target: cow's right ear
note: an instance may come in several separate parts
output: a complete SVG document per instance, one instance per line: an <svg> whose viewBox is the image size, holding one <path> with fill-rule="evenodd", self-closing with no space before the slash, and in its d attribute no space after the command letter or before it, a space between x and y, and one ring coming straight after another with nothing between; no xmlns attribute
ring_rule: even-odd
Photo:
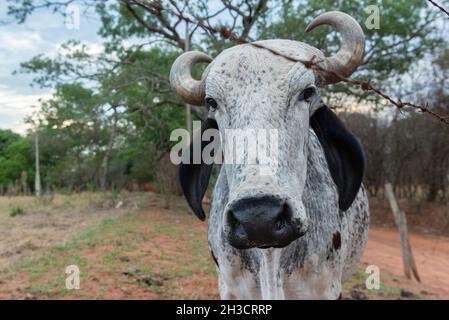
<svg viewBox="0 0 449 320"><path fill-rule="evenodd" d="M209 164L204 163L201 156L204 148L209 144L215 141L202 141L203 132L209 129L219 129L215 119L209 118L202 123L200 132L195 136L189 147L189 151L190 161L184 161L179 164L177 169L178 179L184 195L190 207L198 218L203 221L204 221L206 217L202 205L202 200L207 189L212 170L213 163ZM195 142L198 144L197 139L200 139L201 147L200 163L195 164L193 160L193 154L194 150L193 146Z"/></svg>
<svg viewBox="0 0 449 320"><path fill-rule="evenodd" d="M339 206L342 211L346 211L351 206L359 191L362 182L364 171L364 157L361 145L351 132L347 129L339 119L327 106L323 105L314 113L310 120L310 124L317 136L322 146L331 175L337 187L339 198Z"/></svg>

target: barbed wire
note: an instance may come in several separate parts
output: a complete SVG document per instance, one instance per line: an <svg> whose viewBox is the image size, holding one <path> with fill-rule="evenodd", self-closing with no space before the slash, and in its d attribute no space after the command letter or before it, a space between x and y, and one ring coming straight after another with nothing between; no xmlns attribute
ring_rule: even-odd
<svg viewBox="0 0 449 320"><path fill-rule="evenodd" d="M441 122L449 125L449 115L444 116L430 109L428 104L417 104L410 102L404 102L399 99L394 98L381 91L380 89L372 85L370 81L364 81L347 78L334 71L327 70L319 64L323 61L316 60L316 56L309 60L304 60L291 57L281 53L271 48L266 47L259 43L250 42L244 38L237 35L224 27L216 28L205 24L204 21L194 19L183 14L162 6L161 4L153 1L135 0L133 2L157 14L161 14L162 11L166 12L188 23L192 23L207 32L214 34L218 34L223 38L231 41L237 44L249 44L255 47L263 49L268 51L275 55L280 56L290 61L302 63L307 69L311 69L328 74L342 82L358 86L364 91L373 92L401 110L405 107L409 107L430 115L437 119ZM444 9L440 7L431 0L428 1L444 12L448 14Z"/></svg>
<svg viewBox="0 0 449 320"><path fill-rule="evenodd" d="M437 3L432 0L426 0L430 3L444 13L448 16L449 19L449 11L447 10L443 7Z"/></svg>

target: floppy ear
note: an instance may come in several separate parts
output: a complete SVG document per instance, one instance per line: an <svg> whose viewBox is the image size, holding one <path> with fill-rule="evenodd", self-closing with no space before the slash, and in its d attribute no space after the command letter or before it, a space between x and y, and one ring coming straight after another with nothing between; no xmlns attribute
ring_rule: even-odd
<svg viewBox="0 0 449 320"><path fill-rule="evenodd" d="M197 164L193 164L193 145L196 139L200 139L201 143L201 155L205 146L213 141L202 141L201 138L204 131L208 129L218 129L218 125L214 119L208 118L202 123L200 132L194 138L189 147L190 153L189 152L190 158L188 163L181 162L178 166L178 180L181 186L184 195L190 207L198 218L203 221L204 221L206 217L202 205L202 200L208 186L213 164L207 164L203 163L203 159L201 159L201 163Z"/></svg>
<svg viewBox="0 0 449 320"><path fill-rule="evenodd" d="M327 106L323 106L314 113L310 120L310 124L317 136L323 148L331 175L337 187L339 196L339 206L341 210L346 211L352 204L358 192L362 182L364 171L364 155L360 144L350 131L347 130L341 121Z"/></svg>

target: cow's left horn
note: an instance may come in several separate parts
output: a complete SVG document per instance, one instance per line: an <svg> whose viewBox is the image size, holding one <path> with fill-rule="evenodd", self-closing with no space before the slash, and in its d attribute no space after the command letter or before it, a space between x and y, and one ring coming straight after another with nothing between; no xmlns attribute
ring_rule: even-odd
<svg viewBox="0 0 449 320"><path fill-rule="evenodd" d="M195 64L204 62L205 63L209 63L213 60L209 56L204 53L197 51L189 51L178 57L173 64L170 73L170 82L172 87L175 91L183 100L185 102L190 104L199 106L204 105L205 88L204 84L204 80L197 80L192 77L191 73Z"/></svg>
<svg viewBox="0 0 449 320"><path fill-rule="evenodd" d="M340 32L342 37L340 50L335 54L329 57L325 58L323 66L327 70L331 72L318 72L321 80L322 84L326 84L335 83L340 81L339 77L332 73L333 72L345 77L350 76L357 67L362 63L364 54L365 42L363 31L358 23L350 16L342 12L336 11L331 11L320 15L311 22L306 29L306 33L321 25L325 24L330 25Z"/></svg>

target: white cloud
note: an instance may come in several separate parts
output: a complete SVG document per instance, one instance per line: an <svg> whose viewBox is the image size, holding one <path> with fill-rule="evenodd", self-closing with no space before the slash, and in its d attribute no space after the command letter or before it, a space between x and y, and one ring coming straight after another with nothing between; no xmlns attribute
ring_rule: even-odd
<svg viewBox="0 0 449 320"><path fill-rule="evenodd" d="M104 50L104 46L102 44L94 43L87 43L87 51L89 54L96 55L102 53Z"/></svg>
<svg viewBox="0 0 449 320"><path fill-rule="evenodd" d="M22 120L33 112L32 105L38 105L39 99L50 97L51 90L46 89L32 88L28 85L32 82L33 75L21 74L12 75L13 71L20 69L20 63L28 61L39 53L49 57L55 57L61 44L71 39L79 40L88 45L88 53L97 54L103 51L100 38L96 33L101 23L96 19L90 19L83 13L79 30L69 30L64 24L64 18L48 9L41 9L30 15L24 24L11 23L6 25L0 25L0 129L8 128L23 134L27 128ZM0 0L0 19L14 21L11 17L6 17L6 10L7 4L5 0Z"/></svg>
<svg viewBox="0 0 449 320"><path fill-rule="evenodd" d="M39 33L35 32L27 31L17 31L13 32L4 32L0 33L0 43L2 43L2 50L10 51L23 50L34 50L37 48L41 47L46 44L41 37Z"/></svg>
<svg viewBox="0 0 449 320"><path fill-rule="evenodd" d="M51 94L48 92L40 94L22 94L14 90L9 89L5 86L0 86L0 129L10 129L19 133L25 133L28 127L24 122L24 118L32 113L34 108L32 107L38 105L40 99L45 100L50 98Z"/></svg>

